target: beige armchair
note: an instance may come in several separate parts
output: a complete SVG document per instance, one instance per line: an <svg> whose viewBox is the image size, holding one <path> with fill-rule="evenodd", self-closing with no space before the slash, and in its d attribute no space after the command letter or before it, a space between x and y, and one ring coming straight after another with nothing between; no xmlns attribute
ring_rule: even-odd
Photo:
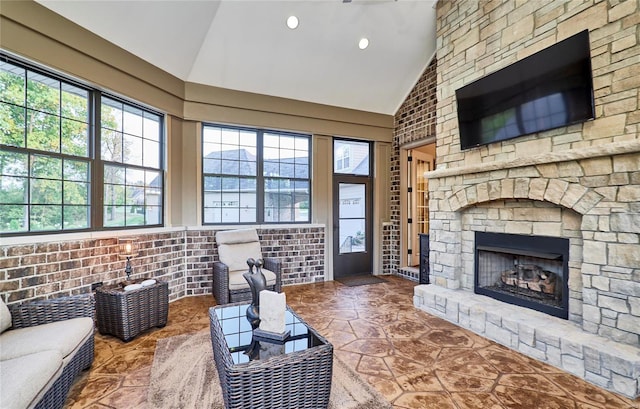
<svg viewBox="0 0 640 409"><path fill-rule="evenodd" d="M258 235L256 229L237 229L217 232L215 238L218 250L219 261L214 262L212 288L213 294L218 304L225 304L233 302L251 300L251 291L249 285L242 275L248 271L247 258L257 259L261 258L265 261L262 270L267 282L267 289L281 293L281 264L279 259L275 258L263 257Z"/></svg>

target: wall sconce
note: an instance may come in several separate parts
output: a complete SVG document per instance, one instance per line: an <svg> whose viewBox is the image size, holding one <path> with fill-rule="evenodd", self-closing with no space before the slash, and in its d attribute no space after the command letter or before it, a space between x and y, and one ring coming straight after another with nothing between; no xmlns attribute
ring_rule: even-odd
<svg viewBox="0 0 640 409"><path fill-rule="evenodd" d="M132 257L136 257L138 254L137 243L135 239L119 239L118 242L119 246L118 253L120 258L126 258L126 264L125 271L127 278L127 282L129 282L132 271L130 260Z"/></svg>

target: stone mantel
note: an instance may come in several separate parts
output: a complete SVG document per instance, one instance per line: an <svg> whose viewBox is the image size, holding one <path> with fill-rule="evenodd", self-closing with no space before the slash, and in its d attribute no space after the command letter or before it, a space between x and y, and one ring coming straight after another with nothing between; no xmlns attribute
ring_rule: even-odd
<svg viewBox="0 0 640 409"><path fill-rule="evenodd" d="M435 179L477 173L481 173L531 166L570 161L628 154L640 152L640 140L633 140L593 146L568 151L552 152L504 161L500 161L449 168L438 169L424 173L427 179Z"/></svg>

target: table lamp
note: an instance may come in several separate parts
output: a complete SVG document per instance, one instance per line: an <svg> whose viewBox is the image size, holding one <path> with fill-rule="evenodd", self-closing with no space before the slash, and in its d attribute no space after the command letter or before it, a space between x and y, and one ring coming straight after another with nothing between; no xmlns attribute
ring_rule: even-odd
<svg viewBox="0 0 640 409"><path fill-rule="evenodd" d="M126 281L130 284L130 278L132 271L132 267L130 261L131 258L138 255L137 248L137 244L135 239L119 239L119 258L126 258L126 262L125 271L127 277Z"/></svg>

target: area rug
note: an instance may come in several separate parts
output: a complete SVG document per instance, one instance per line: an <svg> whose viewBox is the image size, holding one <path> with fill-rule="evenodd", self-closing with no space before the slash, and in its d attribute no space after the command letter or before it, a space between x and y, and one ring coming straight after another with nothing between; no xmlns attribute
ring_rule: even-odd
<svg viewBox="0 0 640 409"><path fill-rule="evenodd" d="M374 284L387 282L385 280L375 275L367 274L359 275L337 278L334 280L344 285L351 287L357 286Z"/></svg>
<svg viewBox="0 0 640 409"><path fill-rule="evenodd" d="M213 359L209 330L193 334L183 335L158 340L151 372L151 377L147 400L149 408L224 409L224 405L218 376ZM329 408L334 409L392 409L391 405L377 392L344 363L334 356L332 386Z"/></svg>

